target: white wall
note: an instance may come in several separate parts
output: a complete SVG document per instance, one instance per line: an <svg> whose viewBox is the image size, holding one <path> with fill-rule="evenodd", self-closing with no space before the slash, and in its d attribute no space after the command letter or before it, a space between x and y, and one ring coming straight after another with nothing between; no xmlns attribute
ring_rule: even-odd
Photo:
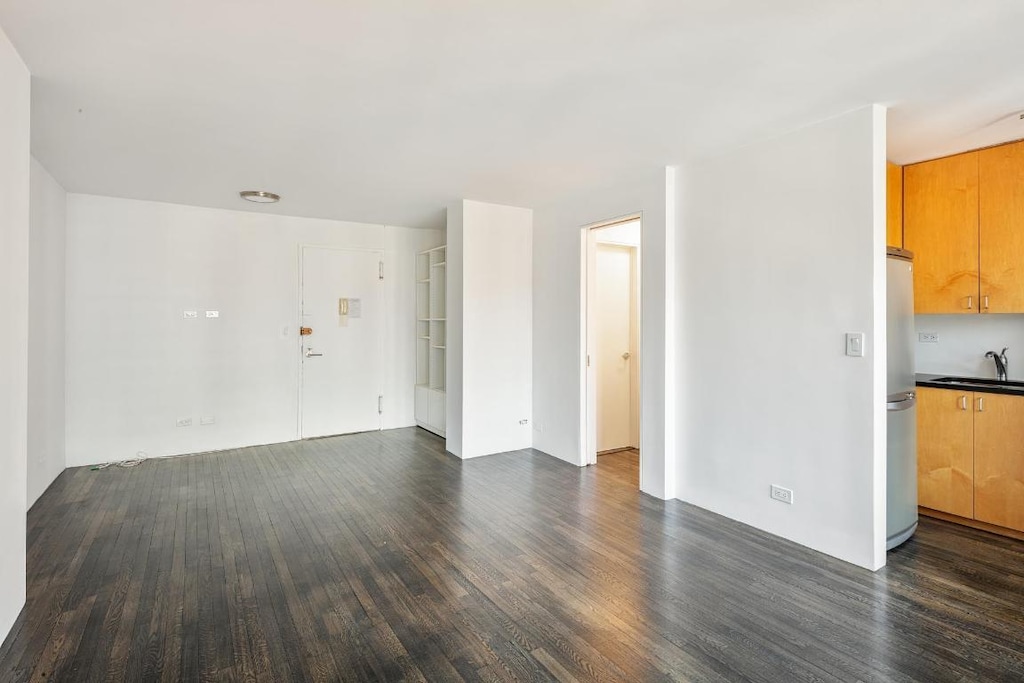
<svg viewBox="0 0 1024 683"><path fill-rule="evenodd" d="M38 161L31 159L31 191L29 269L28 431L27 503L30 507L65 468L65 295L66 193Z"/></svg>
<svg viewBox="0 0 1024 683"><path fill-rule="evenodd" d="M388 318L384 343L386 356L384 423L387 428L414 425L415 335L414 253L441 243L441 232L70 194L68 200L67 290L67 464L73 466L129 458L141 450L150 456L195 452L296 439L299 368L298 313L298 249L302 243L385 250ZM215 415L214 425L199 426L199 415ZM178 417L192 417L193 427L174 426ZM201 311L199 320L184 320L185 309ZM219 310L221 318L207 321L202 314L206 310Z"/></svg>
<svg viewBox="0 0 1024 683"><path fill-rule="evenodd" d="M29 285L30 91L29 73L4 33L0 29L0 318L3 322L3 332L0 336L0 489L0 643L6 638L25 601L27 478L26 474L27 430L28 293Z"/></svg>
<svg viewBox="0 0 1024 683"><path fill-rule="evenodd" d="M447 289L447 450L464 459L530 447L533 388L532 374L533 314L532 245L533 221L532 210L463 200L448 208Z"/></svg>
<svg viewBox="0 0 1024 683"><path fill-rule="evenodd" d="M582 467L585 463L582 441L583 420L581 339L583 322L581 314L582 229L589 225L642 212L641 413L641 490L660 498L674 497L674 458L665 455L674 453L675 392L674 385L674 235L675 169L653 168L628 174L536 210L534 214L534 419L534 448Z"/></svg>
<svg viewBox="0 0 1024 683"><path fill-rule="evenodd" d="M1010 360L1008 374L1011 379L1024 379L1024 315L995 314L975 315L919 315L914 318L917 332L935 332L939 334L939 343L918 343L916 347L916 371L923 373L937 373L964 376L995 377L995 368L992 360L984 357L985 352L992 350L999 352L1005 347L1009 347L1007 355Z"/></svg>
<svg viewBox="0 0 1024 683"><path fill-rule="evenodd" d="M688 165L680 183L680 387L685 387L678 416L681 426L678 490L681 499L871 570L884 565L885 435L885 261L885 111L871 106L772 140ZM866 358L845 357L844 332L866 333ZM788 505L769 499L772 483L793 489L795 504Z"/></svg>

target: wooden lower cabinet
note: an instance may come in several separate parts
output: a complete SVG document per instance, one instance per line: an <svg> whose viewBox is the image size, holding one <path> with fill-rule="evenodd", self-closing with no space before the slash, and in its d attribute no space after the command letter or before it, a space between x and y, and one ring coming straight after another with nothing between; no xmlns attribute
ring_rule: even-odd
<svg viewBox="0 0 1024 683"><path fill-rule="evenodd" d="M1007 529L1024 532L1024 396L1018 396L918 387L918 494L920 507Z"/></svg>
<svg viewBox="0 0 1024 683"><path fill-rule="evenodd" d="M1024 397L1016 396L978 393L974 418L974 519L1024 532Z"/></svg>
<svg viewBox="0 0 1024 683"><path fill-rule="evenodd" d="M923 387L918 387L917 415L918 453L917 463L918 477L918 501L921 506L967 518L974 518L974 434L973 393Z"/></svg>

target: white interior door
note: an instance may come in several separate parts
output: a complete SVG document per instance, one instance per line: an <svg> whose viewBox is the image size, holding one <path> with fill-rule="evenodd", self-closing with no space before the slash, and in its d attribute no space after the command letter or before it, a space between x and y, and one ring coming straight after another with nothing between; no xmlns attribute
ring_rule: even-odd
<svg viewBox="0 0 1024 683"><path fill-rule="evenodd" d="M303 438L377 430L381 428L381 400L383 381L383 310L382 253L306 246L302 248L301 273L301 325L312 332L302 337L300 433Z"/></svg>
<svg viewBox="0 0 1024 683"><path fill-rule="evenodd" d="M635 407L632 394L633 390L634 336L632 329L634 285L633 268L633 248L599 243L596 249L596 269L594 319L596 376L597 448L599 452L613 449L630 447L634 440L633 414Z"/></svg>

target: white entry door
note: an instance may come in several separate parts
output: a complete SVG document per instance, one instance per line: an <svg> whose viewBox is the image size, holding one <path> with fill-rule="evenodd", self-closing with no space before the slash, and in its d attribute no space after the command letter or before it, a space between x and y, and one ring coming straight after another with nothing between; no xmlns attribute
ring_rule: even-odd
<svg viewBox="0 0 1024 683"><path fill-rule="evenodd" d="M597 451L602 451L630 447L633 443L633 375L634 355L632 330L634 285L633 264L633 248L598 243L596 251L596 269L594 321L596 367Z"/></svg>
<svg viewBox="0 0 1024 683"><path fill-rule="evenodd" d="M383 253L303 246L301 260L301 316L303 331L301 350L302 358L300 431L303 438L377 430L381 428L381 400L383 381Z"/></svg>

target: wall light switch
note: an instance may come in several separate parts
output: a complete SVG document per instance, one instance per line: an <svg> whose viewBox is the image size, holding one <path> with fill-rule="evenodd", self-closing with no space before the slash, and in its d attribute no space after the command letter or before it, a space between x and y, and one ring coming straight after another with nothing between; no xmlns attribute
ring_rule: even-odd
<svg viewBox="0 0 1024 683"><path fill-rule="evenodd" d="M191 310L185 310L183 313L183 317L186 319L196 319L198 316L197 311Z"/></svg>
<svg viewBox="0 0 1024 683"><path fill-rule="evenodd" d="M212 310L208 310L205 312L206 318L219 318L219 311Z"/></svg>
<svg viewBox="0 0 1024 683"><path fill-rule="evenodd" d="M865 337L864 333L846 333L846 355L852 357L864 357L864 341Z"/></svg>

